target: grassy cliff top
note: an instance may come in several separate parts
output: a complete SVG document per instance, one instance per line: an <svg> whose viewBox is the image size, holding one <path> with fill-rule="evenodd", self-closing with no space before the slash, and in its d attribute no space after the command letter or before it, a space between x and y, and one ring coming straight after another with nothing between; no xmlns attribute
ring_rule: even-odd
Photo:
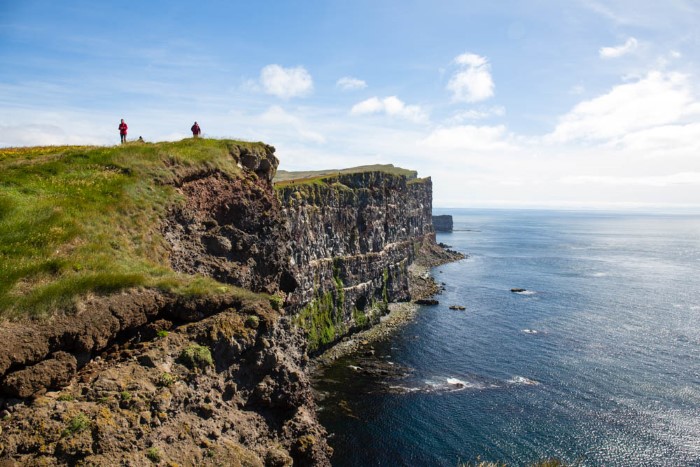
<svg viewBox="0 0 700 467"><path fill-rule="evenodd" d="M278 170L274 179L274 183L281 186L293 182L300 182L316 180L321 180L327 177L336 176L342 174L349 174L380 171L394 175L404 176L410 179L415 179L418 172L397 167L391 164L376 164L374 165L367 165L344 169L333 169L314 171L301 171L297 172Z"/></svg>
<svg viewBox="0 0 700 467"><path fill-rule="evenodd" d="M232 289L207 278L178 274L170 267L165 241L160 233L160 224L169 206L183 201L172 183L188 173L219 170L235 176L240 170L229 150L233 146L254 148L263 144L211 139L187 139L177 142L151 143L132 143L111 147L66 146L16 148L0 148L0 316L10 317L43 315L67 305L78 296L93 293L106 293L136 286L154 287L183 294L196 294L222 292Z"/></svg>

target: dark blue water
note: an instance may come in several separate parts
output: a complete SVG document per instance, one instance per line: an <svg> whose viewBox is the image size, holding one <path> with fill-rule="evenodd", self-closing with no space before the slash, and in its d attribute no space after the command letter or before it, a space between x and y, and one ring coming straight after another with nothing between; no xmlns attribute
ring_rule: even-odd
<svg viewBox="0 0 700 467"><path fill-rule="evenodd" d="M471 257L433 270L435 278L447 286L437 307L421 307L417 319L388 341L375 346L379 360L412 369L409 377L385 379L365 375L350 367L360 361L355 357L346 358L329 368L317 385L322 395L320 417L331 434L335 465L457 465L458 461L490 460L519 465L550 457L579 465L700 465L700 217L519 211L452 210L456 231L437 238ZM448 310L450 304L464 305L467 311ZM513 287L528 289L524 295L510 292Z"/></svg>

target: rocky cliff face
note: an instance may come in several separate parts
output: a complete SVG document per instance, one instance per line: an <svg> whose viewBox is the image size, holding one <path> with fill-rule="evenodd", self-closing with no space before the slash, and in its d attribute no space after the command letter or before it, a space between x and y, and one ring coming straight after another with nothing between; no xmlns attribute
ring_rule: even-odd
<svg viewBox="0 0 700 467"><path fill-rule="evenodd" d="M230 154L244 171L238 178L215 170L193 170L174 184L185 202L171 209L163 220L161 233L169 246L172 269L188 274L201 274L248 290L201 298L170 295L157 290L138 289L104 297L87 297L69 311L46 322L25 321L0 325L0 460L25 464L60 465L81 463L105 465L145 465L160 461L189 465L327 465L330 451L317 421L306 370L308 351L316 353L351 332L371 325L384 313L388 302L410 300L408 269L421 245L435 245L431 219L431 180L370 170L271 185L278 161L271 146L256 152L232 145Z"/></svg>
<svg viewBox="0 0 700 467"><path fill-rule="evenodd" d="M199 274L212 277L223 283L228 283L258 292L275 293L281 287L289 292L292 287L288 271L288 237L285 227L285 219L271 185L278 163L273 147L267 146L265 152L254 152L241 147L238 154L232 154L247 171L247 176L234 178L219 172L203 172L195 173L177 183L177 189L187 201L183 205L171 210L163 227L163 234L171 248L171 264L175 270L189 274Z"/></svg>
<svg viewBox="0 0 700 467"><path fill-rule="evenodd" d="M408 284L408 267L414 259L417 246L434 236L431 223L432 189L431 179L411 179L382 172L366 172L326 177L320 180L285 183L276 188L288 223L290 267L297 286L288 296L289 307L297 314L296 322L308 332L311 350L319 350L351 331L370 325L384 312L389 301L405 301L410 299Z"/></svg>

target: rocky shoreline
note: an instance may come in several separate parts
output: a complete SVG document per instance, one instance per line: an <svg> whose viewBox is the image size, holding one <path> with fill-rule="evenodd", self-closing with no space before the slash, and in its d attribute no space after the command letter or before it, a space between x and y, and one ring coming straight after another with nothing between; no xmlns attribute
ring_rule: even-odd
<svg viewBox="0 0 700 467"><path fill-rule="evenodd" d="M462 254L449 249L446 245L434 247L430 246L424 246L413 264L408 268L409 276L409 288L413 301L389 303L389 313L381 317L379 322L370 328L346 337L320 355L311 360L309 368L310 375L314 375L320 372L326 367L338 359L361 351L372 352L372 343L388 338L408 323L414 320L419 308L415 302L424 300L442 292L442 286L438 284L430 274L431 268L465 258Z"/></svg>
<svg viewBox="0 0 700 467"><path fill-rule="evenodd" d="M401 302L389 304L389 313L381 318L379 323L371 328L359 332L345 338L311 361L309 368L309 372L313 374L319 371L336 360L364 349L371 352L371 345L375 342L388 338L406 324L410 322L415 318L419 306L410 302Z"/></svg>

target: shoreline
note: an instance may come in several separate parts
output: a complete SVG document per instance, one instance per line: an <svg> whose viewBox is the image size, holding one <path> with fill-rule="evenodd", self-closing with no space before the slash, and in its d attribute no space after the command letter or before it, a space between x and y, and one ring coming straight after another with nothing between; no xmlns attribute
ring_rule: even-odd
<svg viewBox="0 0 700 467"><path fill-rule="evenodd" d="M314 374L324 369L339 359L352 354L365 347L369 347L374 343L390 337L394 333L407 324L413 321L418 312L419 305L412 302L396 302L389 304L389 313L381 317L379 322L370 328L361 331L346 337L320 355L312 359L309 364L309 373Z"/></svg>
<svg viewBox="0 0 700 467"><path fill-rule="evenodd" d="M411 292L412 301L389 303L389 312L381 317L378 323L369 328L347 336L319 355L310 360L308 366L308 375L316 375L339 359L357 352L364 348L370 350L373 343L389 338L396 332L416 318L420 305L414 300L425 299L440 294L443 290L442 285L438 284L432 275L432 269L440 265L465 259L467 256L451 250L445 245L437 245L430 247L425 246L416 261L409 266L409 288Z"/></svg>

